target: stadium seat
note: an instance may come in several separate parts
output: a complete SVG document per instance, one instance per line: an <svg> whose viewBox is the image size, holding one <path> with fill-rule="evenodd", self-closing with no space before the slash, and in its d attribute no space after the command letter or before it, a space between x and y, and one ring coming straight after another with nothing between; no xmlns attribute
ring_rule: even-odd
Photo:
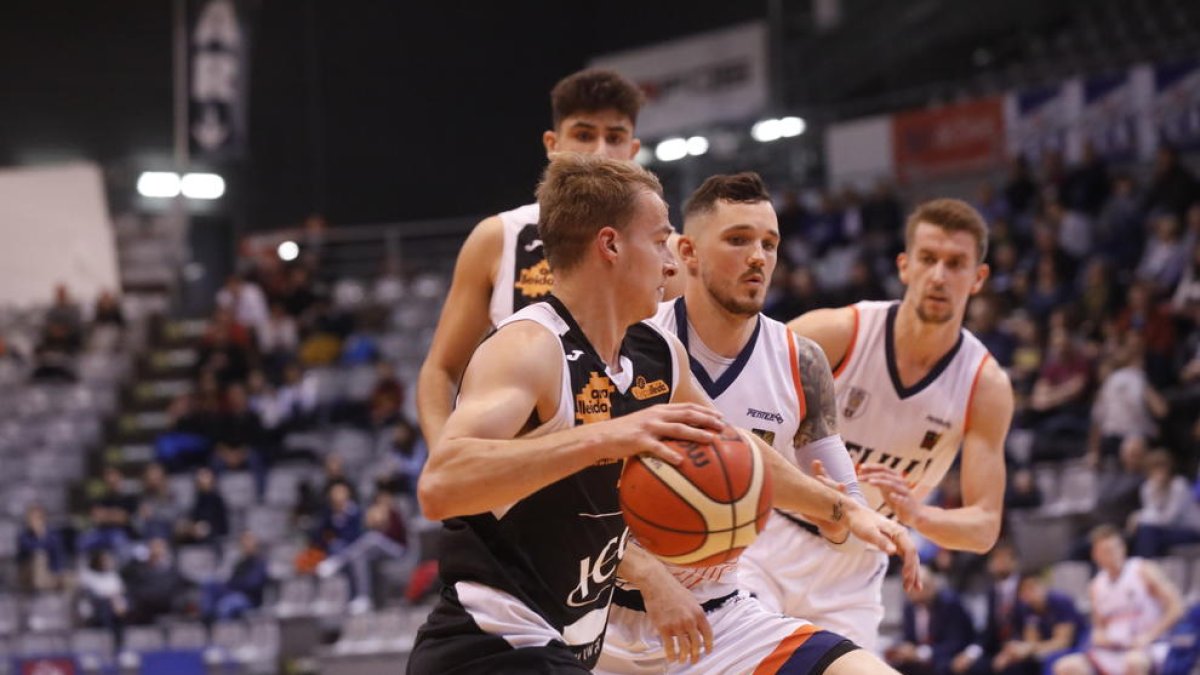
<svg viewBox="0 0 1200 675"><path fill-rule="evenodd" d="M247 517L247 529L252 532L264 543L272 543L280 541L287 536L289 527L289 515L287 511L269 506L263 507L252 507L249 511Z"/></svg>
<svg viewBox="0 0 1200 675"><path fill-rule="evenodd" d="M71 628L71 607L67 596L63 594L47 593L36 596L27 606L27 625L30 631L37 633L61 632Z"/></svg>
<svg viewBox="0 0 1200 675"><path fill-rule="evenodd" d="M70 637L70 647L72 651L81 656L87 655L104 662L111 660L115 653L115 636L111 630L99 628L86 628L73 631Z"/></svg>
<svg viewBox="0 0 1200 675"><path fill-rule="evenodd" d="M345 612L350 600L350 587L348 579L340 574L327 578L321 579L319 585L316 597L312 604L312 612L319 616L334 616Z"/></svg>
<svg viewBox="0 0 1200 675"><path fill-rule="evenodd" d="M221 475L218 480L218 488L228 507L232 509L244 509L254 504L257 500L255 484L253 475L247 471L231 471Z"/></svg>
<svg viewBox="0 0 1200 675"><path fill-rule="evenodd" d="M212 580L218 569L218 562L216 553L212 547L207 545L194 545L181 547L178 554L178 566L180 574L191 581L201 583Z"/></svg>
<svg viewBox="0 0 1200 675"><path fill-rule="evenodd" d="M310 577L298 577L285 580L281 586L279 600L275 608L276 614L281 617L310 615L316 595L316 590L313 581Z"/></svg>
<svg viewBox="0 0 1200 675"><path fill-rule="evenodd" d="M204 649L208 644L208 631L204 624L192 622L172 622L166 626L167 636L167 646L173 649Z"/></svg>
<svg viewBox="0 0 1200 675"><path fill-rule="evenodd" d="M0 596L0 636L13 635L17 633L20 629L20 611L17 599L11 596Z"/></svg>
<svg viewBox="0 0 1200 675"><path fill-rule="evenodd" d="M26 633L14 639L16 654L24 656L59 653L66 652L69 648L69 642L67 636L62 633Z"/></svg>
<svg viewBox="0 0 1200 675"><path fill-rule="evenodd" d="M1049 586L1053 589L1074 598L1082 611L1086 611L1089 603L1088 588L1092 575L1091 566L1087 562L1067 560L1055 563L1050 569Z"/></svg>

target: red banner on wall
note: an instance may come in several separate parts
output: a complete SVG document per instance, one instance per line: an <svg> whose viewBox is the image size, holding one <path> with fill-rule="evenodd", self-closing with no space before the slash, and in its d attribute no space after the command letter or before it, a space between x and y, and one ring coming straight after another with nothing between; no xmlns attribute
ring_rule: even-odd
<svg viewBox="0 0 1200 675"><path fill-rule="evenodd" d="M954 172L980 170L998 166L1004 161L1005 143L1005 129L1002 97L992 97L938 108L903 112L892 116L892 136L895 165L899 179L903 182L941 176Z"/></svg>

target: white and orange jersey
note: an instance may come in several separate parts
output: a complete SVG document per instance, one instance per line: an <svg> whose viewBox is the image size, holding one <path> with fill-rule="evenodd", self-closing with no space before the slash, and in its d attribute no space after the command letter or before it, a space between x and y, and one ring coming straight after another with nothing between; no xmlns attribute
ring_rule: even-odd
<svg viewBox="0 0 1200 675"><path fill-rule="evenodd" d="M782 323L759 314L752 336L737 357L724 358L710 351L690 328L684 298L660 304L659 312L649 322L676 335L686 348L693 377L712 400L728 424L750 430L795 462L794 439L806 410L797 358L796 336ZM706 568L670 567L674 575L702 601L726 595L737 589L736 562Z"/></svg>
<svg viewBox="0 0 1200 675"><path fill-rule="evenodd" d="M1094 614L1100 623L1093 629L1104 634L1111 643L1127 647L1133 636L1143 635L1151 629L1163 618L1165 611L1159 601L1152 596L1142 573L1143 560L1139 558L1129 558L1115 579L1102 569L1090 583Z"/></svg>
<svg viewBox="0 0 1200 675"><path fill-rule="evenodd" d="M980 373L990 355L984 345L967 330L961 329L958 341L919 382L906 387L901 383L896 364L894 328L899 302L863 301L852 306L855 316L855 334L843 359L834 369L836 397L839 411L839 430L855 464L883 464L904 474L918 498L924 499L936 488L956 459L969 421L970 406ZM878 489L865 483L859 483L870 506L887 515L892 515Z"/></svg>
<svg viewBox="0 0 1200 675"><path fill-rule="evenodd" d="M489 305L489 315L492 325L497 326L507 317L529 305L544 300L551 289L552 277L546 262L537 225L540 212L538 203L532 203L498 214L503 226L503 243L499 262L495 276L492 280L493 287Z"/></svg>

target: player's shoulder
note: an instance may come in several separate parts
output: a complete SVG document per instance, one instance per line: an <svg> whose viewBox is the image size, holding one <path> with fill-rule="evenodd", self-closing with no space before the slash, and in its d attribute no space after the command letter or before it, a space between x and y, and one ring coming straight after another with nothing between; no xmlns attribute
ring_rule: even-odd
<svg viewBox="0 0 1200 675"><path fill-rule="evenodd" d="M500 213L495 216L502 225L510 225L520 227L532 224L536 225L539 219L540 213L540 208L538 202L533 202Z"/></svg>

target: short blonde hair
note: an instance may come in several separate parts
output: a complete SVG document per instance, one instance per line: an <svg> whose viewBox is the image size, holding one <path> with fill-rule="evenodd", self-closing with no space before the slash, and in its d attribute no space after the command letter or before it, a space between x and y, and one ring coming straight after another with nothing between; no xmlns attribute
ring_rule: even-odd
<svg viewBox="0 0 1200 675"><path fill-rule="evenodd" d="M967 231L976 240L977 264L982 263L986 258L989 236L987 223L981 214L969 204L963 200L948 198L941 198L921 203L907 218L905 238L906 249L911 247L916 228L921 223L926 223L950 232Z"/></svg>
<svg viewBox="0 0 1200 675"><path fill-rule="evenodd" d="M600 230L608 225L620 231L632 220L640 193L650 192L661 198L663 193L661 183L653 174L634 163L578 153L559 153L553 156L537 189L540 214L538 226L547 260L552 270L557 273L575 267L583 258L589 244Z"/></svg>

